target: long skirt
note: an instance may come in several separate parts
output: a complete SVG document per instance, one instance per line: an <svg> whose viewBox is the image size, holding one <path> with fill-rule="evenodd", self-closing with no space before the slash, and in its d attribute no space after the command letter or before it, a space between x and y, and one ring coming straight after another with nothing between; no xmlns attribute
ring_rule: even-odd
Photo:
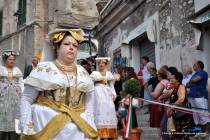
<svg viewBox="0 0 210 140"><path fill-rule="evenodd" d="M100 138L117 138L118 134L117 133L117 120L115 108L114 103L112 97L112 90L109 86L100 84L97 84L95 87L95 92L96 96L95 101L95 109L94 107L95 113L95 119L96 127L97 127Z"/></svg>
<svg viewBox="0 0 210 140"><path fill-rule="evenodd" d="M34 104L31 106L32 112L32 121L34 125L34 131L37 132L41 131L47 124L52 118L61 113L49 107L36 104ZM53 140L90 140L79 128L74 122L70 120L64 127L56 136L51 139ZM93 101L92 99L94 95L91 93L90 93L85 96L85 106L86 110L80 114L81 118L83 119L91 126L96 130L96 127L94 121L94 115L91 110L92 107L93 109ZM27 130L29 130L28 126L25 126L24 132L27 134Z"/></svg>
<svg viewBox="0 0 210 140"><path fill-rule="evenodd" d="M162 106L154 104L150 104L149 109L150 107L150 127L159 128L160 127L160 123L163 116L163 111Z"/></svg>

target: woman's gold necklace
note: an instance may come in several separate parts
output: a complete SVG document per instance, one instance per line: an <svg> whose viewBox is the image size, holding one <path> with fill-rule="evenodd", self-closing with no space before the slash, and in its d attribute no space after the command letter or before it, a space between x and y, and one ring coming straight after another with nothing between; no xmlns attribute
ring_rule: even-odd
<svg viewBox="0 0 210 140"><path fill-rule="evenodd" d="M68 73L72 73L76 74L76 66L77 65L73 64L69 66L63 65L56 59L55 61L54 61L56 65L59 69L60 70L63 72Z"/></svg>

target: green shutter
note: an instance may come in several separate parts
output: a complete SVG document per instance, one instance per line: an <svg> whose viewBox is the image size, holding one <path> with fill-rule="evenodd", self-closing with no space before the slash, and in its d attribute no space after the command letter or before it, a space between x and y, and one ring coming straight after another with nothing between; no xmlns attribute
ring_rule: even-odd
<svg viewBox="0 0 210 140"><path fill-rule="evenodd" d="M27 0L19 0L19 5L18 14L19 12L18 21L18 25L21 25L25 23L26 21L26 4Z"/></svg>
<svg viewBox="0 0 210 140"><path fill-rule="evenodd" d="M23 0L23 7L22 12L23 10L22 20L24 24L26 21L26 1L28 0Z"/></svg>

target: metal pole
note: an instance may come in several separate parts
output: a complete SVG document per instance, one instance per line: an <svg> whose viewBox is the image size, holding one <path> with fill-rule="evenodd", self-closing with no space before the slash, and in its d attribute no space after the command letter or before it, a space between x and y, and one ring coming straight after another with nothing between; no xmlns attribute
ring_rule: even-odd
<svg viewBox="0 0 210 140"><path fill-rule="evenodd" d="M88 42L90 50L89 51L89 55L92 56L91 43L91 34L89 34L88 38Z"/></svg>

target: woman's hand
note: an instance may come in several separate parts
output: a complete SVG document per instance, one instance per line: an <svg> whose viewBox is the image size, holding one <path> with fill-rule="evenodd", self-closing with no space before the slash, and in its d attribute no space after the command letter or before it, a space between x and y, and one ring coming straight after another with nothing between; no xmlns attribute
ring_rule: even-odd
<svg viewBox="0 0 210 140"><path fill-rule="evenodd" d="M116 96L113 95L112 98L113 102L114 101L116 100Z"/></svg>
<svg viewBox="0 0 210 140"><path fill-rule="evenodd" d="M174 89L164 89L163 92L163 94L168 95L172 93Z"/></svg>
<svg viewBox="0 0 210 140"><path fill-rule="evenodd" d="M113 75L114 77L114 81L120 81L120 74L115 74Z"/></svg>
<svg viewBox="0 0 210 140"><path fill-rule="evenodd" d="M159 96L157 100L157 101L162 103L163 102L161 96Z"/></svg>
<svg viewBox="0 0 210 140"><path fill-rule="evenodd" d="M146 81L144 84L144 89L147 90L148 88L148 83Z"/></svg>
<svg viewBox="0 0 210 140"><path fill-rule="evenodd" d="M168 99L171 95L171 94L173 91L173 89L169 89L169 90L164 89L163 92L163 94L157 99L161 101L161 100Z"/></svg>
<svg viewBox="0 0 210 140"><path fill-rule="evenodd" d="M125 98L126 99L122 102L126 105L129 105L129 99L130 95L128 94Z"/></svg>
<svg viewBox="0 0 210 140"><path fill-rule="evenodd" d="M170 117L171 117L173 113L173 109L171 108L167 110L167 116Z"/></svg>

